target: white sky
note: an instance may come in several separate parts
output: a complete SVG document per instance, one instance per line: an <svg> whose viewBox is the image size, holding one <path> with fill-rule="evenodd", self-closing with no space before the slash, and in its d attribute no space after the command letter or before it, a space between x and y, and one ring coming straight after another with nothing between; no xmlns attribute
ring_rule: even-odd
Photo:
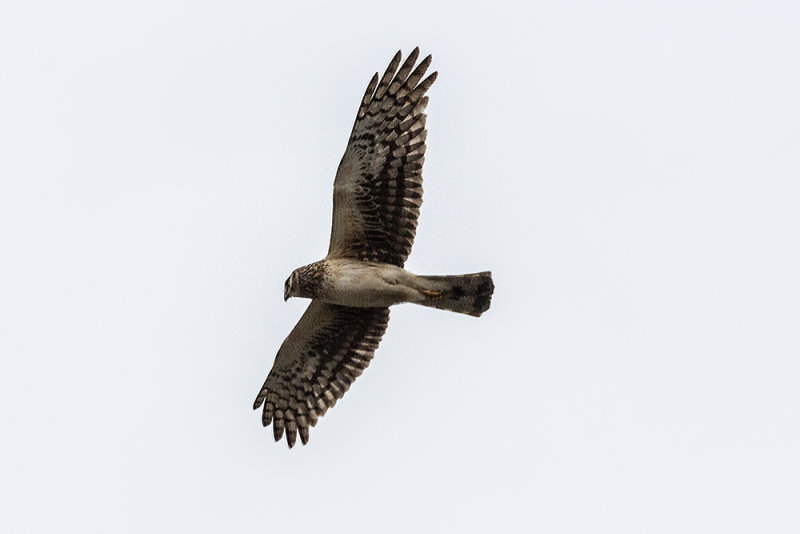
<svg viewBox="0 0 800 534"><path fill-rule="evenodd" d="M545 532L549 533L798 532L800 528L800 276L800 98L800 8L796 2L626 1L505 3L333 2L302 7L255 1L208 2L163 0L130 2L5 2L0 10L0 417L0 532ZM408 305L394 308L387 334L369 369L312 431L309 446L287 450L249 409L280 345L307 303L281 300L283 281L295 267L322 258L328 245L332 179L366 83L400 47L407 53L418 43L441 75L430 93L424 205L409 270L427 275L493 270L497 287L491 311L479 319Z"/></svg>

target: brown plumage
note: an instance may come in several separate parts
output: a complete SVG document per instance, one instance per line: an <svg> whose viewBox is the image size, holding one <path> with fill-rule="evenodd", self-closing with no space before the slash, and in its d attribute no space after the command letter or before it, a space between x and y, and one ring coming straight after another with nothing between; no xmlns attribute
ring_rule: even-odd
<svg viewBox="0 0 800 534"><path fill-rule="evenodd" d="M298 430L303 444L308 441L308 430L343 394L368 365L388 324L389 308L360 308L340 306L313 300L298 323L305 326L293 330L281 346L269 375L254 404L256 409L263 404L262 422L265 427L272 422L275 441L280 440L285 431L289 447L294 445Z"/></svg>
<svg viewBox="0 0 800 534"><path fill-rule="evenodd" d="M420 82L432 59L430 54L411 72L420 52L416 47L393 78L401 59L401 52L396 54L378 84L377 73L372 79L362 100L347 148L338 168L334 184L334 202L332 231L328 257L341 257L392 264L402 267L410 252L414 240L422 197L422 168L426 146L426 116L423 112L428 102L425 93L438 77L436 71Z"/></svg>
<svg viewBox="0 0 800 534"><path fill-rule="evenodd" d="M494 288L490 272L449 276L417 276L403 269L414 240L422 197L422 168L426 148L425 109L429 99L425 94L436 79L436 71L423 79L432 57L428 56L415 66L420 51L415 48L402 65L400 51L394 57L382 77L373 76L361 101L347 147L335 176L332 230L328 254L323 260L295 269L284 285L284 299L295 296L313 300L280 348L266 380L254 401L254 409L261 407L264 427L272 423L276 442L285 435L289 448L295 444L298 433L303 444L308 441L309 429L339 399L370 362L387 327L390 306L405 301L480 317L489 307Z"/></svg>

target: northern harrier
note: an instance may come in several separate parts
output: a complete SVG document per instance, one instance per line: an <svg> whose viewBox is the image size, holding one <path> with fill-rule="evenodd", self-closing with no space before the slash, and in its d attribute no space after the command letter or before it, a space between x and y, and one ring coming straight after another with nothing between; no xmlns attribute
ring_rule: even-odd
<svg viewBox="0 0 800 534"><path fill-rule="evenodd" d="M380 80L377 73L371 78L359 108L353 129L335 177L333 197L333 222L328 254L323 260L296 269L284 284L284 299L294 296L313 299L307 309L279 349L272 368L254 403L254 410L263 405L262 425L272 424L276 442L285 434L289 447L293 447L298 432L303 445L309 440L309 428L339 399L368 365L387 327L390 306L404 301L480 317L489 307L494 287L490 272L449 276L417 276L403 269L414 239L422 196L422 168L425 152L427 91L436 80L436 72L422 79L431 62L430 54L414 68L420 51L416 47L398 70L402 55L398 51Z"/></svg>

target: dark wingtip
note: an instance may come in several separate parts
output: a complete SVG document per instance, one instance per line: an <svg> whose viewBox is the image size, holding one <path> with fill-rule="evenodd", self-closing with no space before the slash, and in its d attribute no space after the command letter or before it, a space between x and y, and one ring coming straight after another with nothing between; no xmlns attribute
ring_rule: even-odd
<svg viewBox="0 0 800 534"><path fill-rule="evenodd" d="M262 404L264 400L264 396L262 396L262 392L259 392L259 393L255 399L253 405L253 410L258 410Z"/></svg>

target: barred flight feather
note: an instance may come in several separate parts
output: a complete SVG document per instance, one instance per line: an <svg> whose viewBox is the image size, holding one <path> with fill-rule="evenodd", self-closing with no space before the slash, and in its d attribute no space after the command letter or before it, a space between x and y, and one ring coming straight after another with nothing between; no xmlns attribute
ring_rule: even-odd
<svg viewBox="0 0 800 534"><path fill-rule="evenodd" d="M424 110L429 100L425 94L436 79L436 71L422 80L431 62L430 54L414 67L420 51L416 47L401 66L401 52L396 54L381 77L373 76L362 99L348 145L337 172L334 184L334 219L328 257L352 258L403 266L410 253L416 231L422 194L422 170L427 132Z"/></svg>
<svg viewBox="0 0 800 534"><path fill-rule="evenodd" d="M387 327L389 314L389 308L356 308L333 305L314 300L279 349L272 368L254 403L254 410L263 405L262 422L264 426L272 424L274 437L277 442L285 435L290 448L295 444L298 431L303 445L308 441L308 428L343 396L352 382L369 364Z"/></svg>

